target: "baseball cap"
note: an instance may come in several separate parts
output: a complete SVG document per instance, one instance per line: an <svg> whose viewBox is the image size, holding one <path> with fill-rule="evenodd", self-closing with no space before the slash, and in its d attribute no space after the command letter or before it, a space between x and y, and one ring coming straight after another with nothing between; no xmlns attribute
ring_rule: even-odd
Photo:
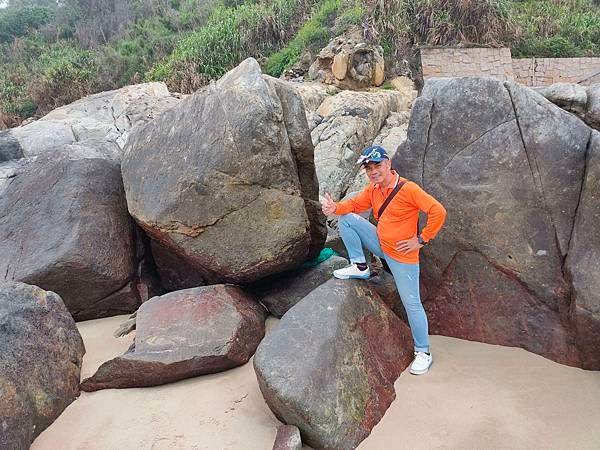
<svg viewBox="0 0 600 450"><path fill-rule="evenodd" d="M374 145L376 146L371 146L366 148L362 151L361 155L357 161L357 164L366 164L372 162L380 162L384 160L388 160L389 156L384 148L378 145Z"/></svg>

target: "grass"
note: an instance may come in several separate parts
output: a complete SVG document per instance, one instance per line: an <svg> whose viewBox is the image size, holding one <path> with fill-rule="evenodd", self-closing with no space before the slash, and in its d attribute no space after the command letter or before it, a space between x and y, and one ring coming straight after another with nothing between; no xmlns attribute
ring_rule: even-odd
<svg viewBox="0 0 600 450"><path fill-rule="evenodd" d="M519 57L565 57L600 56L600 8L594 1L584 0L541 1L527 0L512 2L511 11L511 17L519 27L519 32L513 44L512 51L513 55Z"/></svg>

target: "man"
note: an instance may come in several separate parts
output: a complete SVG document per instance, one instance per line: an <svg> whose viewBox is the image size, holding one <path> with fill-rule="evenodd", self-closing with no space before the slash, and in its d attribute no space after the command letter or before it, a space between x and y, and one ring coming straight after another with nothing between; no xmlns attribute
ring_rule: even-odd
<svg viewBox="0 0 600 450"><path fill-rule="evenodd" d="M433 363L429 347L428 325L426 314L421 302L419 290L419 250L436 236L445 221L446 211L440 203L415 183L400 177L391 167L391 162L384 148L380 146L370 146L363 151L357 163L363 166L371 183L355 197L347 201L336 203L327 192L321 206L325 215L339 215L339 223L340 234L348 252L351 264L347 267L334 271L334 277L341 279L358 278L367 280L371 274L364 255L363 246L369 249L373 254L386 261L393 276L407 314L414 342L415 358L411 365L410 372L416 375L425 374ZM378 223L377 227L357 214L371 208ZM418 233L419 209L427 214L427 225ZM379 218L379 212L387 197L397 189L395 193Z"/></svg>

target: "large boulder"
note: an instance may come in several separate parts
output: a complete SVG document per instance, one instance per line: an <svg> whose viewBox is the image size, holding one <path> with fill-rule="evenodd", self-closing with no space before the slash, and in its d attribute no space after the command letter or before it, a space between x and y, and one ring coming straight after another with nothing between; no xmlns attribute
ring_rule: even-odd
<svg viewBox="0 0 600 450"><path fill-rule="evenodd" d="M252 291L260 301L268 310L273 315L279 318L283 316L287 311L313 290L331 278L334 270L339 269L348 265L348 259L337 256L333 256L313 267L302 268L280 274L275 275L259 281Z"/></svg>
<svg viewBox="0 0 600 450"><path fill-rule="evenodd" d="M123 160L122 169L129 211L161 249L154 256L163 277L177 269L179 279L212 282L251 282L270 274L294 268L319 251L325 239L324 218L319 212L317 180L314 173L313 150L301 99L285 82L263 76L256 60L247 59L217 82L198 92L132 135ZM165 283L177 288L178 280L168 279ZM178 259L186 264L173 266Z"/></svg>
<svg viewBox="0 0 600 450"><path fill-rule="evenodd" d="M552 85L534 89L550 101L564 109L573 113L579 117L591 127L600 130L600 84L593 84L587 87L579 84L571 83L556 83Z"/></svg>
<svg viewBox="0 0 600 450"><path fill-rule="evenodd" d="M261 391L272 411L282 422L297 426L301 432L303 441L315 448L338 449L354 449L379 421L395 397L394 382L412 359L412 340L409 328L387 307L372 288L365 281L332 279L313 291L292 308L286 314L260 344L254 358L254 366Z"/></svg>
<svg viewBox="0 0 600 450"><path fill-rule="evenodd" d="M28 449L32 441L58 417L62 412L79 394L79 382L82 360L85 350L82 339L72 318L58 295L27 284L16 282L0 282L0 412L0 448L13 450Z"/></svg>
<svg viewBox="0 0 600 450"><path fill-rule="evenodd" d="M362 150L371 144L380 131L390 113L399 111L406 106L401 93L391 90L382 90L375 92L362 92L344 91L336 95L329 97L322 103L317 112L324 120L314 128L311 134L315 150L315 165L321 194L329 192L336 201L343 197L354 180L359 170L356 161Z"/></svg>
<svg viewBox="0 0 600 450"><path fill-rule="evenodd" d="M135 342L128 352L103 364L93 376L83 381L81 387L85 392L109 388L120 388L154 386L204 374L219 372L246 363L253 354L264 335L266 312L264 308L237 287L230 285L214 285L172 292L145 302L137 312Z"/></svg>
<svg viewBox="0 0 600 450"><path fill-rule="evenodd" d="M535 88L535 91L542 95L548 100L566 110L574 113L581 117L581 116L585 115L586 110L587 98L586 87L573 83L556 83L551 85Z"/></svg>
<svg viewBox="0 0 600 450"><path fill-rule="evenodd" d="M139 257L136 247L134 224L127 211L119 164L115 161L102 158L72 158L60 153L51 153L37 158L20 169L5 187L0 198L0 266L0 279L22 281L58 293L77 321L134 311L149 294L140 295L141 282L137 272Z"/></svg>
<svg viewBox="0 0 600 450"><path fill-rule="evenodd" d="M594 131L590 144L585 177L569 250L565 266L572 281L572 313L583 366L589 368L600 369L600 229L598 225L600 221L600 133Z"/></svg>
<svg viewBox="0 0 600 450"><path fill-rule="evenodd" d="M114 156L118 158L132 128L147 122L173 106L179 101L169 93L164 83L146 83L126 87L116 90L103 92L85 97L70 104L56 109L40 119L25 125L0 132L0 161L25 157L33 157L75 143L81 143L92 147L100 141L112 142L118 146L119 150Z"/></svg>
<svg viewBox="0 0 600 450"><path fill-rule="evenodd" d="M413 108L406 145L396 153L393 163L402 174L420 184L443 203L448 211L448 218L442 233L423 253L423 276L429 292L425 302L432 333L499 344L519 346L565 364L591 367L579 358L594 344L576 336L572 315L571 286L563 271L563 263L573 244L572 237L586 165L586 154L592 131L581 120L557 107L532 90L513 83L481 78L429 79Z"/></svg>

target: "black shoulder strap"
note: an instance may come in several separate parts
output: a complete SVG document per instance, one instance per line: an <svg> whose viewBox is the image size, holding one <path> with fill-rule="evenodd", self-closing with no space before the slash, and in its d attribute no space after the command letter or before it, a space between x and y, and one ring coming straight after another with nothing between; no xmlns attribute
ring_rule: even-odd
<svg viewBox="0 0 600 450"><path fill-rule="evenodd" d="M378 220L380 220L382 215L386 208L394 197L401 189L406 182L405 180L403 181L399 181L393 191L390 193L381 206L378 212Z"/></svg>

